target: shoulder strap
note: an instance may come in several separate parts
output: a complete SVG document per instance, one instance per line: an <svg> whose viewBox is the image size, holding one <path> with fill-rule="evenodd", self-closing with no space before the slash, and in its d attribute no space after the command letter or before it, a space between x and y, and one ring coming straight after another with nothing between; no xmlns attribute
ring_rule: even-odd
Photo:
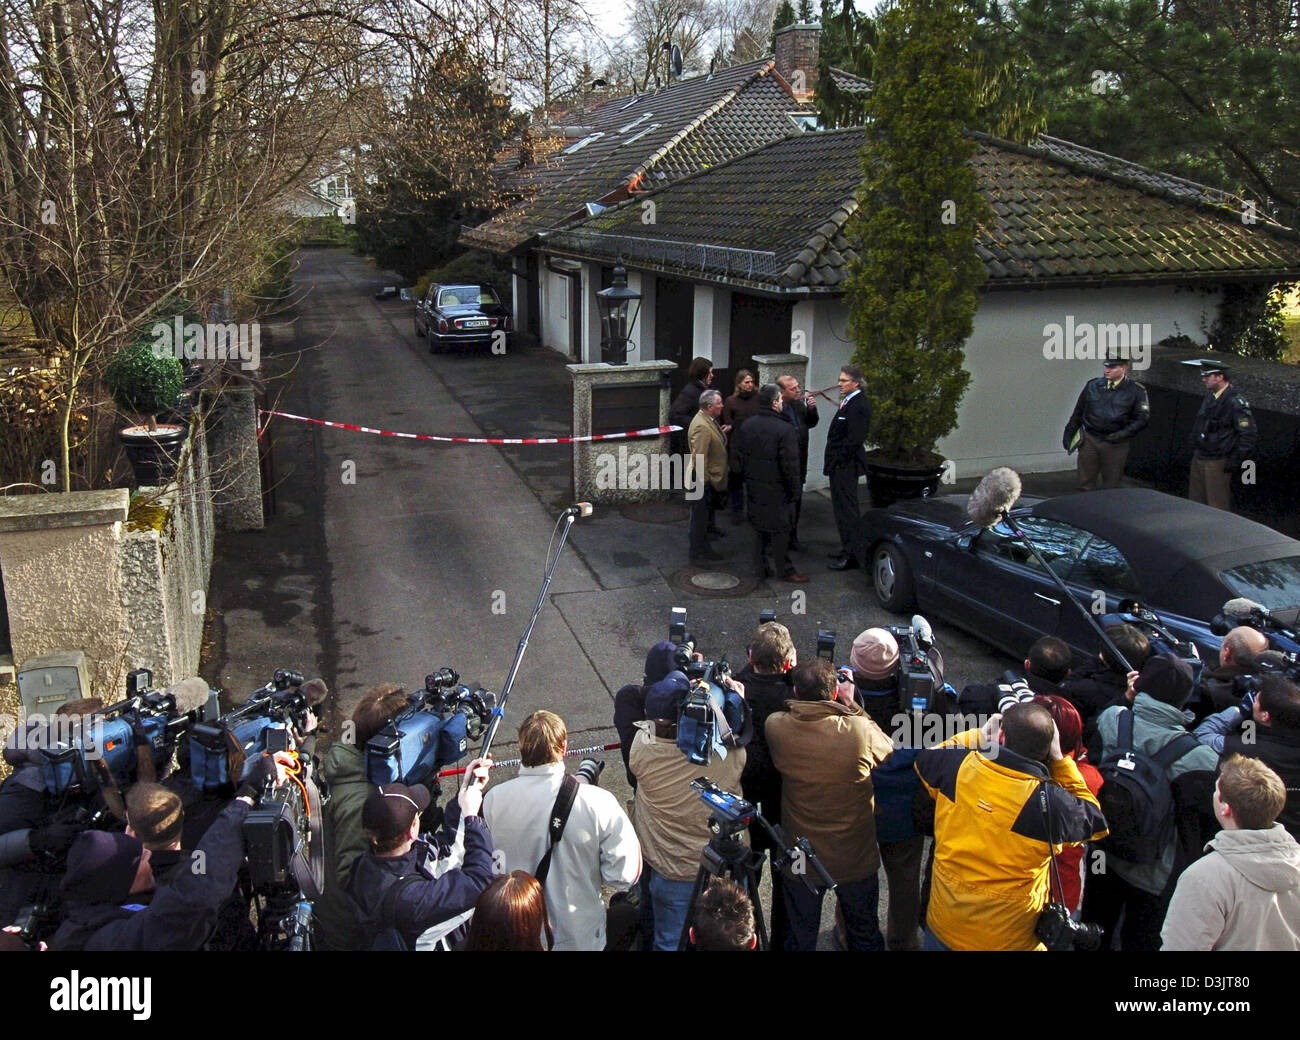
<svg viewBox="0 0 1300 1040"><path fill-rule="evenodd" d="M1132 707L1126 707L1120 711L1118 719L1117 744L1117 749L1124 752L1132 752L1134 748L1133 741L1134 720Z"/></svg>
<svg viewBox="0 0 1300 1040"><path fill-rule="evenodd" d="M1201 745L1191 734L1184 733L1176 737L1164 746L1151 758L1162 770L1166 770L1176 761Z"/></svg>
<svg viewBox="0 0 1300 1040"><path fill-rule="evenodd" d="M549 818L548 832L549 842L548 847L534 874L538 882L544 886L549 869L555 845L561 838L578 792L579 783L573 776L566 774L563 779Z"/></svg>

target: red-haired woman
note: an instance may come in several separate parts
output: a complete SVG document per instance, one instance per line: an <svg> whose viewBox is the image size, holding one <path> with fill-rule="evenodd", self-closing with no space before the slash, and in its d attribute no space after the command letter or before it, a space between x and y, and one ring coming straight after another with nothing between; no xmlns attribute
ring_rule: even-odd
<svg viewBox="0 0 1300 1040"><path fill-rule="evenodd" d="M1087 752L1082 740L1082 720L1076 708L1065 698L1055 695L1037 695L1031 700L1048 708L1054 718L1059 735L1061 752L1074 760L1085 783L1094 796L1098 794L1103 782L1101 775L1087 758ZM1082 904L1084 873L1083 859L1087 845L1064 847L1056 856L1063 891L1052 891L1053 898L1058 898L1073 914L1079 910Z"/></svg>
<svg viewBox="0 0 1300 1040"><path fill-rule="evenodd" d="M464 950L495 951L548 951L553 947L554 939L547 912L542 885L530 874L520 869L495 879L481 894L476 904Z"/></svg>

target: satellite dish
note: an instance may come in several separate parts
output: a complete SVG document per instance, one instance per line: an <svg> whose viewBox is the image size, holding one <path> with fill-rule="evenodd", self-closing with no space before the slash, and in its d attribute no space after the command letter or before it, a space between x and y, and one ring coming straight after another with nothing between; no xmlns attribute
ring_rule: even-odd
<svg viewBox="0 0 1300 1040"><path fill-rule="evenodd" d="M679 46L672 45L670 55L670 66L672 73L675 77L680 78L683 70L683 57Z"/></svg>

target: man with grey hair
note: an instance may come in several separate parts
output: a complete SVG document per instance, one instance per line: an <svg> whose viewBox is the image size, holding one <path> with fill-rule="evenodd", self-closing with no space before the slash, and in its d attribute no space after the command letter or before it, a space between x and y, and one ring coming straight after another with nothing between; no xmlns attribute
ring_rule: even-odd
<svg viewBox="0 0 1300 1040"><path fill-rule="evenodd" d="M797 531L801 512L802 490L807 478L809 447L809 431L819 423L819 417L813 396L802 391L799 379L793 375L781 375L775 380L782 390L782 417L794 427L799 440L800 458L800 489L794 501L791 531L790 548L799 552L803 548L799 543Z"/></svg>
<svg viewBox="0 0 1300 1040"><path fill-rule="evenodd" d="M831 554L834 558L829 567L833 570L857 569L861 562L857 558L857 545L860 535L861 522L858 492L859 477L866 474L866 455L863 445L870 429L871 409L861 389L863 378L862 370L853 364L841 367L838 384L842 399L829 427L825 449L823 474L829 478L833 511L840 539L840 549Z"/></svg>
<svg viewBox="0 0 1300 1040"><path fill-rule="evenodd" d="M690 453L686 470L688 496L690 500L689 541L689 556L692 566L706 566L723 558L708 543L709 528L715 527L713 521L715 496L727 491L728 455L725 431L718 422L723 410L723 400L718 390L706 389L700 394L698 412L690 424L687 437Z"/></svg>
<svg viewBox="0 0 1300 1040"><path fill-rule="evenodd" d="M1203 711L1220 712L1241 702L1244 690L1239 688L1237 679L1257 673L1257 656L1269 648L1268 638L1260 631L1250 626L1239 626L1230 630L1225 636L1219 650L1217 667L1204 669L1200 682Z"/></svg>

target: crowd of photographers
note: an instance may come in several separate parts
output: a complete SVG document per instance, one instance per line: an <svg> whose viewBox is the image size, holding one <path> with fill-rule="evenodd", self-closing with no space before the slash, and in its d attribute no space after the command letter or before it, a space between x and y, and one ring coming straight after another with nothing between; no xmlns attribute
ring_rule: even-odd
<svg viewBox="0 0 1300 1040"><path fill-rule="evenodd" d="M519 774L488 789L492 757L473 758L440 806L436 776L491 714L492 694L459 687L454 672L437 673L415 697L393 683L367 690L340 734L318 758L315 743L325 684L284 672L224 717L202 707L207 684L151 692L143 679L123 704L67 703L62 718L97 720L99 755L15 731L4 752L13 772L0 786L0 914L5 948L70 950L497 950L817 949L826 892L836 895L836 944L851 950L1300 949L1300 690L1295 659L1276 652L1266 632L1248 624L1229 630L1211 668L1138 617L1108 625L1097 658L1076 669L1066 644L1048 636L1030 646L1021 669L954 689L926 623L860 632L838 666L832 636L820 633L816 656L802 660L787 628L766 616L752 635L742 669L702 658L677 611L668 638L647 652L642 680L617 691L613 719L633 796L627 808L599 785L600 761L567 773L568 731L557 714L535 710L518 726ZM759 899L763 874L770 876L770 907ZM889 897L880 916L882 869Z"/></svg>

